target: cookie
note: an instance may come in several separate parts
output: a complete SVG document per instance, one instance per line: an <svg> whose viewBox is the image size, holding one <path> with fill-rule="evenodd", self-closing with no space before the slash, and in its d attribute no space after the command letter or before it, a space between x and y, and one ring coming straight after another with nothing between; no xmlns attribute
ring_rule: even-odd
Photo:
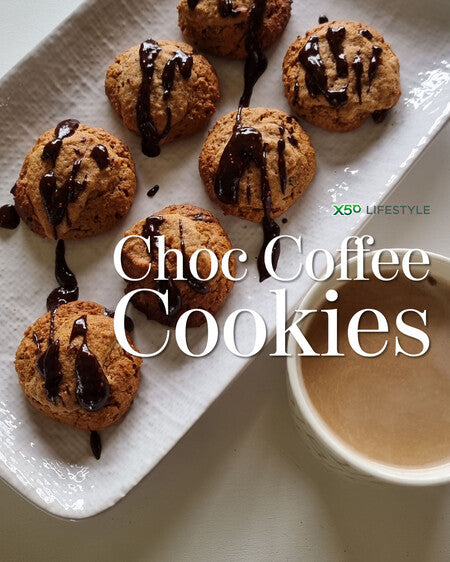
<svg viewBox="0 0 450 562"><path fill-rule="evenodd" d="M289 20L291 12L291 0L182 0L178 6L179 26L185 38L197 47L214 55L234 59L243 59L247 56L246 39L249 23L249 18L253 9L257 15L259 9L263 11L260 33L261 48L266 49L276 42L284 30ZM258 16L254 19L258 20Z"/></svg>
<svg viewBox="0 0 450 562"><path fill-rule="evenodd" d="M62 306L43 316L27 329L16 353L15 365L21 387L30 403L38 410L49 418L83 430L101 430L119 420L129 409L138 389L142 360L129 354L122 349L116 340L113 320L105 308L92 302L76 301Z"/></svg>
<svg viewBox="0 0 450 562"><path fill-rule="evenodd" d="M143 241L136 239L131 239L125 243L122 254L122 263L124 271L129 277L136 278L144 277L151 263L150 271L143 281L128 282L125 292L143 288L153 289L161 293L168 291L169 314L166 313L160 299L152 293L138 293L133 297L132 302L136 308L146 314L148 318L170 326L176 323L181 314L189 310L199 308L207 311L214 315L218 312L233 287L233 282L225 277L220 266L223 257L232 247L227 235L216 218L207 210L187 204L169 206L157 213L139 222L126 232L124 236L137 235L150 238L150 255ZM209 281L198 281L189 271L189 260L192 254L200 248L208 248L218 257L219 267L217 274ZM158 235L165 235L166 250L173 249L181 250L185 280L176 280L176 258L173 252L169 253L165 262L167 281L155 281L158 274L156 239ZM199 257L197 267L199 276L204 279L209 276L211 269L211 258L206 252L202 252ZM193 327L198 326L205 322L204 314L194 311L190 316L188 326ZM230 261L230 273L235 276L235 262L233 256Z"/></svg>
<svg viewBox="0 0 450 562"><path fill-rule="evenodd" d="M252 222L261 222L266 215L275 218L283 214L304 192L312 180L315 170L315 153L308 136L294 118L279 110L262 108L246 108L242 110L241 123L236 122L237 112L227 114L216 123L205 142L199 158L199 169L202 180L211 199L222 208L225 214L230 214Z"/></svg>
<svg viewBox="0 0 450 562"><path fill-rule="evenodd" d="M134 162L128 148L116 137L101 128L95 128L84 125L73 119L68 119L58 124L56 128L46 132L39 138L25 160L14 190L15 207L22 220L35 232L44 237L59 239L78 239L96 235L112 228L127 214L134 200L136 189L136 179Z"/></svg>
<svg viewBox="0 0 450 562"><path fill-rule="evenodd" d="M285 94L294 112L299 116L314 124L327 130L343 132L357 129L371 114L376 122L382 121L388 110L395 106L401 95L398 58L380 33L371 27L353 21L333 21L319 26L307 32L305 37L300 37L291 44L285 56L283 64L283 78Z"/></svg>
<svg viewBox="0 0 450 562"><path fill-rule="evenodd" d="M149 39L119 55L108 69L105 82L105 91L113 107L128 129L140 133L142 138L142 151L148 156L154 157L160 153L160 145L191 135L205 126L216 109L216 104L220 96L218 79L214 69L204 56L195 53L191 46L181 42L171 41L155 41Z"/></svg>

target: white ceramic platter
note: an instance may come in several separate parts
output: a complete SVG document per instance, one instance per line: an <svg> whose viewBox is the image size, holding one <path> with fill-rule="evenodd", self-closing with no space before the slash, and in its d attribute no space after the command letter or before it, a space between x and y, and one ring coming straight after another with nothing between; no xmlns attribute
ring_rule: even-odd
<svg viewBox="0 0 450 562"><path fill-rule="evenodd" d="M53 271L55 242L40 239L22 225L17 231L0 232L2 253L1 282L3 314L0 330L1 345L0 410L0 475L5 481L38 506L57 516L76 518L89 517L113 505L139 482L164 456L246 365L248 360L235 357L220 342L212 354L202 359L187 358L173 345L159 357L143 362L141 388L133 407L122 422L103 432L102 460L96 461L89 450L88 435L47 420L28 406L19 387L13 365L15 350L26 327L45 312L45 297L55 285ZM74 117L87 124L103 127L125 140L132 151L138 169L139 192L131 212L119 227L103 236L67 244L67 260L79 279L80 299L93 300L113 308L122 295L123 284L113 268L112 253L124 230L140 219L170 204L188 202L219 212L205 194L197 171L197 158L207 131L163 148L161 157L151 160L141 155L139 138L125 129L110 107L103 90L105 71L117 53L148 38L182 39L177 26L176 1L89 0L0 82L1 201L6 204L24 157L38 136L64 118ZM322 13L333 19L356 19L381 30L400 58L403 95L398 105L381 126L370 121L354 133L330 133L305 125L317 152L318 172L306 195L286 215L289 222L281 227L284 233L303 236L304 254L318 247L335 251L341 240L359 227L367 215L333 216L333 203L372 205L385 197L442 126L449 112L450 88L448 29L450 6L446 0L374 0L370 2L321 0L313 2L294 0L292 18L280 42L268 52L270 66L255 88L252 105L288 110L281 85L281 63L288 44L315 24ZM234 246L244 248L249 254L249 276L237 285L217 319L220 327L229 313L241 307L256 310L264 317L270 336L274 329L274 299L270 289L288 288L288 308L291 313L311 282L305 276L287 285L271 280L258 284L255 259L261 242L261 227L231 217L222 219ZM242 85L243 63L212 59L221 81L222 97L215 119L236 108ZM143 352L162 339L163 329L135 312L135 341ZM253 332L245 316L236 329L242 351L248 351L253 345ZM283 247L279 272L291 271L296 258L293 245ZM206 334L202 328L193 332L192 341L201 346ZM147 189L157 183L162 187L153 200L146 197Z"/></svg>

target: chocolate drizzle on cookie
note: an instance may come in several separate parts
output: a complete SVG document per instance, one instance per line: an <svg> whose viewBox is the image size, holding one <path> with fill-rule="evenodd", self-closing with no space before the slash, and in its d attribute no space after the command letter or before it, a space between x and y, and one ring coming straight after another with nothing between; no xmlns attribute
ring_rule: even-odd
<svg viewBox="0 0 450 562"><path fill-rule="evenodd" d="M187 283L194 291L200 294L205 294L209 293L210 289L208 284L206 281L197 279L194 277L189 266L189 259L186 253L184 237L183 224L181 218L179 221L179 231L181 252L183 257L183 268Z"/></svg>
<svg viewBox="0 0 450 562"><path fill-rule="evenodd" d="M39 188L43 205L49 222L53 228L54 236L57 239L57 227L63 220L65 216L70 227L70 220L67 215L68 205L76 201L81 192L85 190L87 183L87 175L81 181L78 177L82 163L82 159L78 159L74 162L69 176L62 186L58 187L57 180L53 169L44 174L39 183ZM62 146L63 140L73 135L79 126L79 121L72 119L68 119L59 123L54 130L55 138L45 145L41 156L42 160L50 160L54 168ZM95 146L92 155L94 158L94 152L96 147Z"/></svg>
<svg viewBox="0 0 450 562"><path fill-rule="evenodd" d="M234 17L239 16L241 12L235 9L233 5L233 0L217 0L217 6L219 14L223 18ZM191 11L195 10L200 0L187 0L188 6Z"/></svg>
<svg viewBox="0 0 450 562"><path fill-rule="evenodd" d="M142 79L139 91L136 109L137 124L142 137L142 150L145 155L152 157L158 156L160 152L159 143L161 138L157 131L156 126L151 115L150 100L155 63L157 57L162 48L152 39L149 39L140 45L139 56Z"/></svg>
<svg viewBox="0 0 450 562"><path fill-rule="evenodd" d="M46 391L48 399L54 404L59 395L59 389L62 378L62 372L59 357L60 343L58 338L55 342L54 335L55 327L54 322L55 320L56 308L50 312L50 323L47 347L45 351L41 351L41 343L36 333L33 333L33 339L36 345L37 351L37 356L35 364L37 369L44 378L44 387Z"/></svg>
<svg viewBox="0 0 450 562"><path fill-rule="evenodd" d="M336 70L338 77L344 78L348 76L348 66L346 58L343 49L343 43L346 34L346 30L344 26L340 26L337 30L329 26L327 31L326 36L330 49L334 57L336 65Z"/></svg>
<svg viewBox="0 0 450 562"><path fill-rule="evenodd" d="M369 85L368 92L370 89L370 87L376 75L378 68L381 63L382 48L375 44L372 48L372 55L370 60L368 74Z"/></svg>
<svg viewBox="0 0 450 562"><path fill-rule="evenodd" d="M319 37L313 34L309 39L298 55L299 60L306 72L305 81L309 95L314 98L321 94L325 97L329 104L335 107L339 107L345 105L348 100L347 90L348 84L337 90L329 90L327 86L327 76L325 66L321 57L319 47Z"/></svg>
<svg viewBox="0 0 450 562"><path fill-rule="evenodd" d="M108 151L105 146L101 144L96 144L91 152L91 156L94 160L101 171L109 166L110 162Z"/></svg>
<svg viewBox="0 0 450 562"><path fill-rule="evenodd" d="M224 203L232 205L238 203L239 186L242 176L252 163L260 170L260 180L261 198L264 214L263 222L264 240L258 259L258 267L260 275L260 281L267 279L269 275L264 264L264 253L268 243L280 233L279 227L271 217L271 193L267 175L266 150L268 145L263 142L261 133L253 127L247 127L242 124L242 107L239 107L232 134L222 154L216 176L214 187L217 198ZM273 252L272 260L275 269L278 261L280 249L279 244L275 244Z"/></svg>
<svg viewBox="0 0 450 562"><path fill-rule="evenodd" d="M62 140L73 135L79 126L79 121L75 119L67 119L62 121L56 126L54 132L56 138L48 142L44 147L41 157L44 160L49 160L52 162L52 166L54 167L62 146Z"/></svg>
<svg viewBox="0 0 450 562"><path fill-rule="evenodd" d="M286 167L285 154L285 149L286 143L284 138L285 128L284 122L279 128L279 130L281 137L278 141L277 145L278 157L278 167L281 191L284 195L286 191L287 179Z"/></svg>
<svg viewBox="0 0 450 562"><path fill-rule="evenodd" d="M224 18L231 17L236 17L240 15L240 11L235 9L233 6L233 0L218 0L218 9L220 16Z"/></svg>
<svg viewBox="0 0 450 562"><path fill-rule="evenodd" d="M65 258L65 245L63 240L59 240L56 245L55 262L55 276L59 286L50 293L47 299L47 310L52 311L58 308L60 305L75 301L78 299L79 291L77 280L74 274L67 265Z"/></svg>
<svg viewBox="0 0 450 562"><path fill-rule="evenodd" d="M348 81L342 88L335 90L328 89L326 68L320 54L318 35L312 35L298 54L298 59L305 71L305 82L309 95L314 98L322 94L332 107L340 107L346 105L348 101L347 89L349 85ZM336 70L338 78L344 78L348 76L348 65L343 48L346 31L344 25L336 29L328 27L326 38L336 63ZM353 59L352 66L355 76L355 87L360 103L362 103L362 77L364 70L361 54L359 50ZM382 48L377 45L373 45L368 71L368 92L376 74L377 70L381 62ZM360 29L358 33L370 41L374 37L367 29ZM298 94L299 86L297 81L294 88L294 103L298 103Z"/></svg>
<svg viewBox="0 0 450 562"><path fill-rule="evenodd" d="M151 113L151 94L156 60L162 49L155 40L149 39L141 44L139 50L139 58L142 77L136 108L136 115L137 123L142 139L142 151L146 156L155 157L160 154L160 141L168 135L171 127L171 109L166 106L166 124L163 131L159 133ZM178 68L181 76L186 80L190 78L193 64L193 57L178 49L167 62L162 73L162 78L164 91L163 98L167 100L173 87L176 68Z"/></svg>
<svg viewBox="0 0 450 562"><path fill-rule="evenodd" d="M320 17L319 15L318 22L319 24L323 24L328 22L329 20L327 16L325 15L321 15Z"/></svg>
<svg viewBox="0 0 450 562"><path fill-rule="evenodd" d="M165 269L165 275L166 279L160 280L155 280L158 292L162 294L167 292L168 296L168 314L166 311L161 301L160 303L161 310L170 318L173 319L177 317L181 309L182 302L181 295L172 278L167 274L167 270ZM150 254L151 258L155 257L154 249L157 243L156 237L160 235L160 228L164 222L164 217L160 216L152 216L147 218L142 231L142 236L145 238L149 238L150 246Z"/></svg>
<svg viewBox="0 0 450 562"><path fill-rule="evenodd" d="M373 35L372 34L369 30L365 29L360 29L359 32L360 35L364 37L368 40L370 41L373 39Z"/></svg>
<svg viewBox="0 0 450 562"><path fill-rule="evenodd" d="M70 344L77 337L82 337L82 344L79 346L73 346L69 349L75 349L76 353L75 362L75 372L77 380L76 392L77 400L81 407L90 412L98 411L106 405L110 394L110 386L101 366L97 358L91 351L88 346L87 341L88 326L87 325L87 316L84 315L74 321L69 341Z"/></svg>
<svg viewBox="0 0 450 562"><path fill-rule="evenodd" d="M177 49L171 58L167 62L163 70L162 77L162 81L164 92L163 97L166 101L169 97L174 83L176 69L178 69L183 79L187 80L190 78L193 64L193 59L192 55L186 53L179 49Z"/></svg>
<svg viewBox="0 0 450 562"><path fill-rule="evenodd" d="M67 214L68 204L76 201L81 192L86 188L87 182L87 175L80 181L78 177L82 163L82 159L79 159L74 162L69 176L62 186L58 187L56 177L53 170L47 173L41 178L39 186L41 196L45 211L49 222L52 226L54 231L54 237L57 238L57 234L56 227L62 222L65 216L70 226L70 220Z"/></svg>
<svg viewBox="0 0 450 562"><path fill-rule="evenodd" d="M261 42L261 31L263 24L267 0L254 0L248 19L245 43L247 54L244 71L244 88L236 115L236 121L230 138L221 156L214 183L214 190L218 199L224 203L232 205L238 203L239 186L241 179L252 163L260 170L260 195L264 214L262 222L264 239L258 258L259 277L261 282L268 278L269 274L264 263L264 254L268 243L280 234L280 229L278 225L271 217L272 197L267 174L267 144L263 142L262 134L253 127L244 126L242 122L242 109L249 106L254 86L267 67L267 59L262 49ZM285 142L282 138L282 142L278 144L280 183L282 191L284 185L285 167L284 156ZM280 246L278 242L272 249L272 267L276 268L280 252ZM251 194L247 189L247 200Z"/></svg>
<svg viewBox="0 0 450 562"><path fill-rule="evenodd" d="M363 65L360 51L358 51L355 56L353 61L352 66L355 76L355 88L358 95L360 105L362 102L362 85Z"/></svg>

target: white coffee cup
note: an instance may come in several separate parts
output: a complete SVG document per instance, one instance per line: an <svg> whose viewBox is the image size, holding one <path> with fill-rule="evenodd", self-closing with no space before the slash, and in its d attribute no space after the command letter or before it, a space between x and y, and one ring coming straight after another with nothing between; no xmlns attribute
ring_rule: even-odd
<svg viewBox="0 0 450 562"><path fill-rule="evenodd" d="M450 462L423 468L395 466L376 461L357 451L338 437L319 415L309 397L303 381L301 365L301 357L298 357L298 345L291 335L288 342L287 375L288 397L291 410L296 426L306 438L310 447L322 461L330 467L339 471L350 477L377 482L381 481L397 484L413 486L424 486L450 483ZM307 310L319 309L327 290L336 289L343 283L336 280L340 275L340 266L338 266L331 277L326 281L315 283L299 304L298 309ZM427 251L430 258L430 272L435 279L448 282L450 278L450 259ZM350 273L356 269L356 257L348 261ZM373 253L366 255L367 273L371 273L370 264ZM408 249L395 249L401 260ZM308 324L306 318L301 328L304 329Z"/></svg>

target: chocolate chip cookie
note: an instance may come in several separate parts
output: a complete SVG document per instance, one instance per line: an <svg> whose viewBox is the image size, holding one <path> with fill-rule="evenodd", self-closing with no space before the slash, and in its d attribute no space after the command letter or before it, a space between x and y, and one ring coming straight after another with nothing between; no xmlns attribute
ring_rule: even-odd
<svg viewBox="0 0 450 562"><path fill-rule="evenodd" d="M285 94L294 112L299 116L314 124L331 131L348 131L358 128L371 114L377 123L383 119L387 111L396 105L401 94L398 58L380 33L370 26L351 21L333 21L316 27L294 41L287 51L283 65L283 77Z"/></svg>

